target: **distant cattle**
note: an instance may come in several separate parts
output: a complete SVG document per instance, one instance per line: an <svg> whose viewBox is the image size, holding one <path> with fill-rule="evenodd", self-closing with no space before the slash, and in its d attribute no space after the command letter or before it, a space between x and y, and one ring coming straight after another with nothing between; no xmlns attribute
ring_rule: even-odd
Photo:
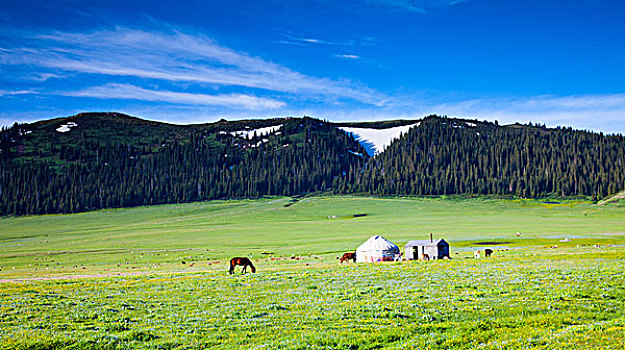
<svg viewBox="0 0 625 350"><path fill-rule="evenodd" d="M356 253L354 252L346 252L348 253L344 253L342 257L340 258L340 262L341 264L345 261L353 260L354 264L356 261Z"/></svg>

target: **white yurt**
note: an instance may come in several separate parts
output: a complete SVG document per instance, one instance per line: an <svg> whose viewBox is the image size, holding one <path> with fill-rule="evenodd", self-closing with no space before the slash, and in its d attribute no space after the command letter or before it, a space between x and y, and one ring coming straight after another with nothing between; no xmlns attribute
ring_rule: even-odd
<svg viewBox="0 0 625 350"><path fill-rule="evenodd" d="M379 235L371 237L364 243L357 248L356 253L356 262L371 262L390 261L399 260L400 256L400 250L398 246L383 237Z"/></svg>

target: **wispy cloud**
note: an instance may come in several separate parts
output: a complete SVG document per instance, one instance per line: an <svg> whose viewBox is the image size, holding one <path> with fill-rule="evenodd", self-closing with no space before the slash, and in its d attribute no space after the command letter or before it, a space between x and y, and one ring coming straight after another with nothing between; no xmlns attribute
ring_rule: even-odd
<svg viewBox="0 0 625 350"><path fill-rule="evenodd" d="M316 35L304 34L278 28L274 28L273 30L284 39L275 41L275 43L292 45L305 47L306 46L326 46L330 47L332 46L348 48L360 46L370 46L378 44L378 40L372 36L360 36L352 37L348 39L335 37L331 40L319 37ZM362 0L356 0L360 4Z"/></svg>
<svg viewBox="0 0 625 350"><path fill-rule="evenodd" d="M33 94L37 94L40 92L33 90L0 90L0 96L7 96L22 95Z"/></svg>
<svg viewBox="0 0 625 350"><path fill-rule="evenodd" d="M403 10L413 12L418 12L425 13L431 10L444 7L456 5L464 2L468 0L360 0L367 4L390 8Z"/></svg>
<svg viewBox="0 0 625 350"><path fill-rule="evenodd" d="M333 46L352 46L356 45L356 42L352 40L343 42L337 41L331 41L318 38L297 37L297 36L282 32L282 35L288 39L286 40L280 40L276 43L295 45L301 46L305 46L308 44L324 45Z"/></svg>
<svg viewBox="0 0 625 350"><path fill-rule="evenodd" d="M191 93L151 90L127 84L115 84L113 83L102 86L92 87L78 91L62 92L58 92L59 95L78 97L89 97L101 99L122 99L169 103L185 105L214 106L224 106L234 108L242 108L254 110L263 109L274 109L284 107L285 103L277 100L241 94L228 94L214 95Z"/></svg>
<svg viewBox="0 0 625 350"><path fill-rule="evenodd" d="M58 74L50 73L37 73L33 75L28 77L28 79L35 81L39 81L41 82L49 80L47 79L58 78L66 78L66 76Z"/></svg>
<svg viewBox="0 0 625 350"><path fill-rule="evenodd" d="M497 120L503 123L527 122L542 123L552 127L559 126L571 126L576 128L616 133L625 133L625 125L623 121L625 114L625 94L588 94L563 96L547 95L524 97L501 97L474 99L457 102L450 102L431 106L425 109L429 113L446 114L450 116L459 116L490 120Z"/></svg>
<svg viewBox="0 0 625 350"><path fill-rule="evenodd" d="M418 119L431 114L445 115L455 117L494 121L498 120L501 124L526 123L530 122L545 124L550 127L563 126L569 126L579 129L625 134L625 94L593 94L591 95L575 95L563 96L547 95L524 97L495 97L449 101L443 103L429 102L435 98L413 99L413 103L403 106L380 108L340 109L320 111L315 112L330 120L339 121L384 120L397 119Z"/></svg>
<svg viewBox="0 0 625 350"><path fill-rule="evenodd" d="M357 55L349 54L335 54L334 57L346 59L360 59L361 57Z"/></svg>
<svg viewBox="0 0 625 350"><path fill-rule="evenodd" d="M432 10L455 5L469 1L470 0L343 0L339 1L329 0L289 0L292 2L317 3L329 6L342 7L346 9L351 10L367 7L376 7L380 9L424 13L430 12ZM277 3L284 3L280 0L273 0ZM590 2L595 0L586 0Z"/></svg>
<svg viewBox="0 0 625 350"><path fill-rule="evenodd" d="M291 94L298 94L299 98L313 97L319 99L347 99L378 106L385 97L377 91L349 81L312 77L260 58L219 45L213 40L201 35L191 35L175 30L164 32L150 32L120 27L113 30L98 31L87 33L54 32L50 34L36 35L31 38L32 45L28 47L5 47L0 52L0 64L11 65L28 65L58 71L160 80L171 82L200 83L216 86L242 87ZM38 72L45 75L51 72Z"/></svg>
<svg viewBox="0 0 625 350"><path fill-rule="evenodd" d="M299 46L303 47L307 45L303 44L305 43L293 41L287 40L278 40L273 42L279 44L292 45Z"/></svg>
<svg viewBox="0 0 625 350"><path fill-rule="evenodd" d="M507 120L518 118L529 121L533 117L555 115L569 115L568 120L575 120L574 116L587 115L591 112L595 117L614 112L622 113L625 117L625 94L593 94L589 95L573 95L565 96L545 95L525 97L500 97L472 99L454 103L446 103L432 106L445 111L450 114L476 114L503 117ZM550 116L549 122L558 120Z"/></svg>
<svg viewBox="0 0 625 350"><path fill-rule="evenodd" d="M293 116L310 116L335 121L365 121L399 119L419 119L430 114L434 114L482 120L498 121L502 124L523 123L543 123L550 127L569 126L579 129L625 134L625 94L557 96L509 97L496 97L450 101L444 103L428 102L429 98L414 98L415 103L392 107L367 107L353 108L349 106L335 106L326 104L315 106L292 107L285 105L275 109L260 109L250 112L244 109L197 108L198 104L180 100L179 96L152 96L152 91L144 92L139 88L134 99L142 100L157 99L165 101L170 99L173 104L148 104L130 105L118 111L133 115L171 123L196 123L214 121L223 118L231 120L242 119ZM11 125L14 121L26 122L74 114L84 110L67 110L51 107L51 111L30 111L22 113L8 113L0 111L0 125ZM96 96L98 89L93 88L84 94ZM119 94L126 93L132 94L132 89L121 88ZM104 94L109 94L113 88L99 90ZM199 97L188 97L192 100Z"/></svg>

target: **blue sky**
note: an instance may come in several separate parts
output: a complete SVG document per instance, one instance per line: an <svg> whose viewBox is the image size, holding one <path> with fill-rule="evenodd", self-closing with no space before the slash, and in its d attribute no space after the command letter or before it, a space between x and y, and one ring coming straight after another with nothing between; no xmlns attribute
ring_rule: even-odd
<svg viewBox="0 0 625 350"><path fill-rule="evenodd" d="M625 4L619 1L585 0L552 1L518 0L327 0L185 1L183 5L167 1L0 1L0 125L72 115L84 111L118 111L149 119L179 123L216 121L221 118L234 119L308 115L334 121L418 118L431 113L507 123L532 121L550 126L563 125L614 133L625 133L625 20Z"/></svg>

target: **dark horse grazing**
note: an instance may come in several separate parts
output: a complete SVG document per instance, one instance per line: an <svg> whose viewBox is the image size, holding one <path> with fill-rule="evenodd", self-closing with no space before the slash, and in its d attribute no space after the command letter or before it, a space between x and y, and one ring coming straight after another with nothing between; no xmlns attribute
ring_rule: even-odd
<svg viewBox="0 0 625 350"><path fill-rule="evenodd" d="M491 249L485 249L484 251L485 257L490 257L493 252Z"/></svg>
<svg viewBox="0 0 625 350"><path fill-rule="evenodd" d="M235 257L230 260L230 265L229 274L233 274L234 272L235 266L240 265L238 266L243 266L242 271L242 273L245 273L246 271L247 266L250 266L252 274L256 272L256 269L249 258L245 257Z"/></svg>
<svg viewBox="0 0 625 350"><path fill-rule="evenodd" d="M341 265L344 261L353 260L354 264L356 261L356 253L354 252L347 252L349 253L344 253L342 257L341 256L340 260Z"/></svg>

